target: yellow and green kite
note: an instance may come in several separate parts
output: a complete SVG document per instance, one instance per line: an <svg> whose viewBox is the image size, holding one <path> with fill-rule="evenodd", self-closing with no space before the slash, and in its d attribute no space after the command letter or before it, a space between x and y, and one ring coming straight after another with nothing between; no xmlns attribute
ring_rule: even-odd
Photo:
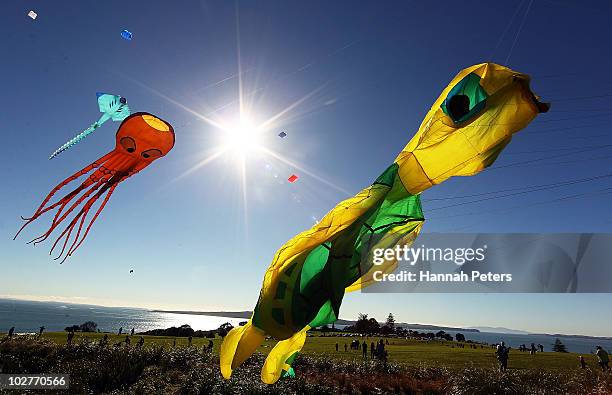
<svg viewBox="0 0 612 395"><path fill-rule="evenodd" d="M422 227L424 219L419 196L421 192L454 176L470 176L478 173L493 163L515 133L526 127L540 112L546 112L550 105L540 102L529 88L530 77L494 63L483 63L462 70L443 91L429 111L415 135L390 166L367 188L336 206L318 224L294 237L277 251L265 275L258 301L251 318L246 325L232 329L221 345L220 366L222 375L227 379L235 369L251 355L268 335L280 340L267 357L261 373L262 381L269 384L276 382L283 375L293 375L292 362L303 347L308 329L336 322L344 294L371 285L373 271L391 272L398 266L395 260L387 260L380 266L372 265L372 250L412 244Z"/></svg>

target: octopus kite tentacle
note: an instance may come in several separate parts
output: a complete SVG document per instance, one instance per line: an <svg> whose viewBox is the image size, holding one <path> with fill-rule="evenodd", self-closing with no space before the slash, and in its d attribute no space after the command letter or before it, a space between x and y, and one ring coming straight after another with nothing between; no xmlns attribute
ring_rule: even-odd
<svg viewBox="0 0 612 395"><path fill-rule="evenodd" d="M54 259L57 260L63 256L62 263L73 253L75 252L87 235L91 227L106 204L118 184L126 178L122 175L116 175L106 182L102 188L94 196L90 198L76 216L64 230L56 240L51 249L50 254L52 253L60 240L65 239L60 254ZM83 237L78 241L86 218L91 208L100 197L106 193L106 195L103 202L90 222ZM79 227L76 235L66 255L64 255L69 239L79 219L80 219Z"/></svg>
<svg viewBox="0 0 612 395"><path fill-rule="evenodd" d="M82 220L80 227L74 242L70 248L66 257L71 256L79 247L83 242L88 234L92 226L107 203L110 197L114 191L118 183L123 181L126 177L110 187L109 191L105 197L102 203L95 214L93 218L88 225L83 236L79 242L78 240L79 234L84 221Z"/></svg>
<svg viewBox="0 0 612 395"><path fill-rule="evenodd" d="M51 225L47 231L43 234L28 242L28 244L32 243L35 245L44 241L48 238L48 237L62 221L66 219L69 214L86 199L94 192L100 188L106 180L100 179L97 183L92 186L89 190L73 203L69 209L60 217L63 210L66 206L71 200L65 201L57 212L53 220Z"/></svg>
<svg viewBox="0 0 612 395"><path fill-rule="evenodd" d="M88 186L86 181L73 191L55 203L47 207L45 207L57 192L67 185L92 171L99 168L112 157L113 151L100 158L64 180L52 189L31 217L20 217L24 220L27 221L19 230L14 237L14 241L24 228L43 214L61 204L64 204L68 202L84 189Z"/></svg>
<svg viewBox="0 0 612 395"><path fill-rule="evenodd" d="M57 211L48 230L41 235L28 242L35 245L46 240L59 225L68 218L71 213L84 202L86 202L84 206L61 234L54 244L49 254L51 254L61 239L66 235L66 240L60 254L56 259L60 258L65 250L70 235L78 220L81 219L81 225L77 234L79 236L87 213L93 204L106 192L110 190L106 197L105 203L118 184L126 178L125 172L119 173L112 169L130 165L133 159L128 156L112 156L106 155L99 160L87 166L78 172L67 178L53 189L36 211L19 230L15 236L15 239L25 227L45 213L57 208ZM73 181L93 171L93 173L72 191L55 203L46 206L54 194ZM77 249L72 245L70 250L73 252ZM73 203L65 210L71 202ZM81 196L76 198L83 192Z"/></svg>

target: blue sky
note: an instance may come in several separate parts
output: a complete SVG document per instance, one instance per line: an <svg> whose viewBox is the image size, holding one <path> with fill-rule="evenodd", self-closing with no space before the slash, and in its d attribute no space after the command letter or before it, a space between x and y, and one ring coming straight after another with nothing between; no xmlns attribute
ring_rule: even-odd
<svg viewBox="0 0 612 395"><path fill-rule="evenodd" d="M431 211L442 203L428 200L596 176L610 172L612 138L606 127L612 116L609 2L527 1L502 2L473 1L436 3L390 1L382 7L375 2L186 1L182 2L63 2L25 1L4 3L0 26L2 88L0 124L4 146L0 164L5 170L0 198L0 295L116 305L213 310L251 309L255 304L263 274L277 248L293 235L309 227L340 200L368 185L390 164L415 131L428 108L458 70L475 63L494 61L532 75L534 91L553 103L553 109L518 134L492 169L475 177L454 179L424 193L425 231L516 232L611 232L610 178L530 194ZM115 125L106 124L87 140L50 162L49 153L98 118L95 94L98 90L124 95L133 110L153 112L173 124L178 139L172 152L123 184L116 191L85 243L63 266L48 257L51 242L33 247L24 242L42 232L50 219L46 217L31 226L17 241L11 240L23 216L30 215L54 184L114 148ZM610 317L599 317L610 306L611 295L395 295L349 294L342 307L341 318L351 318L363 311L381 319L392 311L400 321L456 325L504 326L533 331L609 335ZM262 122L296 104L278 117L260 141L294 165L253 153L246 160L246 208L235 156L225 155L188 173L218 146L221 132L196 114L230 123L238 118L240 85L253 122ZM132 42L119 37L124 28L134 33ZM282 181L295 172L301 179L293 184ZM31 8L39 14L35 21L26 16ZM282 129L289 134L284 140L275 136ZM585 193L577 198L558 198Z"/></svg>

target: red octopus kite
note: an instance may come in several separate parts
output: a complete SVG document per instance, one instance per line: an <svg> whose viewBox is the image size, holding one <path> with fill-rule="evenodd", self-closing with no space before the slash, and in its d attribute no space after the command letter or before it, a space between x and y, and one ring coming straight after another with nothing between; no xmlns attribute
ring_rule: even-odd
<svg viewBox="0 0 612 395"><path fill-rule="evenodd" d="M22 218L26 221L14 238L29 224L48 211L57 210L49 229L43 234L29 242L35 244L46 240L61 223L67 220L72 212L85 202L64 229L51 248L50 254L63 238L62 252L54 259L63 257L62 264L82 243L112 194L119 184L148 166L155 160L164 156L173 148L175 141L174 130L170 124L151 114L144 112L131 114L122 122L116 134L116 146L114 150L69 177L53 188L35 212L30 218ZM89 176L78 186L55 203L49 204L54 195L64 187L85 175ZM102 202L83 232L83 227L90 209L103 196ZM68 244L75 227L77 230L69 249Z"/></svg>

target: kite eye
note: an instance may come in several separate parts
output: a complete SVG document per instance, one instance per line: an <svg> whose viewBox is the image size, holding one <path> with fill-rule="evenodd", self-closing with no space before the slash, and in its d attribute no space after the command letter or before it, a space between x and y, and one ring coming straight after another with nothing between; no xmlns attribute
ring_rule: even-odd
<svg viewBox="0 0 612 395"><path fill-rule="evenodd" d="M135 152L136 148L136 144L134 140L130 137L122 137L120 141L121 146L129 153L131 153Z"/></svg>
<svg viewBox="0 0 612 395"><path fill-rule="evenodd" d="M450 98L448 102L447 110L448 110L450 116L455 120L460 119L466 115L470 112L470 100L468 96L463 94L459 94Z"/></svg>
<svg viewBox="0 0 612 395"><path fill-rule="evenodd" d="M121 102L119 103L126 104L127 102L127 100L126 99L122 97L119 101Z"/></svg>
<svg viewBox="0 0 612 395"><path fill-rule="evenodd" d="M455 124L466 121L482 111L484 109L488 95L480 85L480 77L473 73L466 76L453 87L444 101L441 106L442 110L452 119Z"/></svg>
<svg viewBox="0 0 612 395"><path fill-rule="evenodd" d="M162 153L160 150L156 149L150 149L143 152L142 153L143 158L148 159L156 159L164 155Z"/></svg>

